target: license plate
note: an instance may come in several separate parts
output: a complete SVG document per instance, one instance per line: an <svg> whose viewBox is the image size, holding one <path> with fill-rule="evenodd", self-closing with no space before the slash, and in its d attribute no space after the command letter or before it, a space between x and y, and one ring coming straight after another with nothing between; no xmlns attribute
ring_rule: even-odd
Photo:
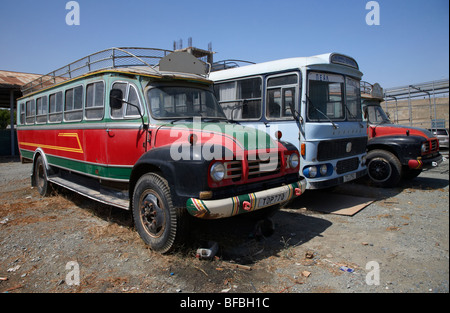
<svg viewBox="0 0 450 313"><path fill-rule="evenodd" d="M352 174L345 175L343 178L343 181L344 183L352 180L356 179L356 173L352 173Z"/></svg>
<svg viewBox="0 0 450 313"><path fill-rule="evenodd" d="M258 205L258 207L262 207L267 206L284 201L286 197L286 194L284 193L280 194L265 197L260 199Z"/></svg>

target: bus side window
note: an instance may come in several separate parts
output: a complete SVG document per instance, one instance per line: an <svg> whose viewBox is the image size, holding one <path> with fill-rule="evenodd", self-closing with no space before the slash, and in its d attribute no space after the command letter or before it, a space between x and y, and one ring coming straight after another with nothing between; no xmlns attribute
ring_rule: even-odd
<svg viewBox="0 0 450 313"><path fill-rule="evenodd" d="M130 83L122 82L117 82L113 84L112 89L118 89L122 90L123 96L123 100L131 103L136 105L140 107L141 113L144 113L141 106L138 93L136 87ZM137 108L124 102L122 108L118 109L112 109L110 114L112 118L132 118L139 117L139 112Z"/></svg>
<svg viewBox="0 0 450 313"><path fill-rule="evenodd" d="M298 85L298 76L295 74L291 74L287 75L270 77L267 82L267 95L266 116L271 119L288 118L292 118L292 113L290 108L292 103L295 109L296 107L296 89Z"/></svg>
<svg viewBox="0 0 450 313"><path fill-rule="evenodd" d="M39 124L43 124L47 122L47 117L48 107L47 96L45 96L38 98L36 101L36 123Z"/></svg>
<svg viewBox="0 0 450 313"><path fill-rule="evenodd" d="M35 120L35 99L26 102L26 124L34 124Z"/></svg>
<svg viewBox="0 0 450 313"><path fill-rule="evenodd" d="M138 94L136 89L137 88L132 85L129 86L128 102L129 102L138 106L141 107ZM139 111L136 107L127 104L126 112L126 116L129 117L139 116Z"/></svg>
<svg viewBox="0 0 450 313"><path fill-rule="evenodd" d="M64 119L67 121L81 121L82 116L83 104L83 86L80 86L66 90L65 98Z"/></svg>
<svg viewBox="0 0 450 313"><path fill-rule="evenodd" d="M96 82L87 85L86 88L85 116L85 120L102 120L104 113L104 82Z"/></svg>
<svg viewBox="0 0 450 313"><path fill-rule="evenodd" d="M268 96L267 115L268 117L279 118L280 116L282 102L281 95L281 89L271 89L273 90L268 90Z"/></svg>
<svg viewBox="0 0 450 313"><path fill-rule="evenodd" d="M48 119L50 123L54 123L61 122L62 120L62 93L61 91L56 93L49 96L49 115Z"/></svg>
<svg viewBox="0 0 450 313"><path fill-rule="evenodd" d="M25 117L26 111L25 104L23 101L20 105L20 112L19 123L22 125L26 124L25 123Z"/></svg>
<svg viewBox="0 0 450 313"><path fill-rule="evenodd" d="M119 83L114 83L112 87L112 89L119 89L122 91L124 99L121 99L125 101L126 101L127 97L127 83L123 83L121 82ZM111 110L110 114L112 118L123 118L124 112L125 102L122 107L123 108L117 109L111 109Z"/></svg>
<svg viewBox="0 0 450 313"><path fill-rule="evenodd" d="M261 115L262 97L262 80L259 76L254 78L251 78L217 84L215 87L215 93L228 119L260 119Z"/></svg>

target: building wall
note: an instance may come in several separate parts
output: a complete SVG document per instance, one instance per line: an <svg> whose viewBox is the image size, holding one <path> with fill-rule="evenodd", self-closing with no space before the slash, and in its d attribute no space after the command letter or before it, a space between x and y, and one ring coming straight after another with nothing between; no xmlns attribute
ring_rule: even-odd
<svg viewBox="0 0 450 313"><path fill-rule="evenodd" d="M437 119L441 119L445 120L445 128L449 127L449 97L435 98L435 100L432 96L430 101L428 97L420 99L412 99L410 103L406 100L398 101L396 104L395 100L390 100L386 101L381 104L383 108L389 115L391 121L403 125L414 126L424 128L431 128L431 120Z"/></svg>

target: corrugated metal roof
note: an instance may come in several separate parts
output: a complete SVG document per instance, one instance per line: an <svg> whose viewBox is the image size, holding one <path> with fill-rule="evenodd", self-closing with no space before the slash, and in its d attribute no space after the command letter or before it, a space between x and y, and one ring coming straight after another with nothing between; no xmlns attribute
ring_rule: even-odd
<svg viewBox="0 0 450 313"><path fill-rule="evenodd" d="M42 75L36 74L24 73L9 71L0 70L0 108L10 108L11 92L12 92L14 97L14 101L21 96L20 88L24 85L37 78Z"/></svg>
<svg viewBox="0 0 450 313"><path fill-rule="evenodd" d="M0 88L19 88L33 80L38 78L43 75L37 74L25 73L9 71L4 71L0 70Z"/></svg>

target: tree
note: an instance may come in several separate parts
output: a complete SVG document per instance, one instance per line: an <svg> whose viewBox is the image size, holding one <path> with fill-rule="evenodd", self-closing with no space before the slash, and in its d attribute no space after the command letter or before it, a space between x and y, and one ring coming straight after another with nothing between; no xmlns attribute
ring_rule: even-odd
<svg viewBox="0 0 450 313"><path fill-rule="evenodd" d="M10 110L6 109L0 109L0 129L6 129L7 126L10 125Z"/></svg>

